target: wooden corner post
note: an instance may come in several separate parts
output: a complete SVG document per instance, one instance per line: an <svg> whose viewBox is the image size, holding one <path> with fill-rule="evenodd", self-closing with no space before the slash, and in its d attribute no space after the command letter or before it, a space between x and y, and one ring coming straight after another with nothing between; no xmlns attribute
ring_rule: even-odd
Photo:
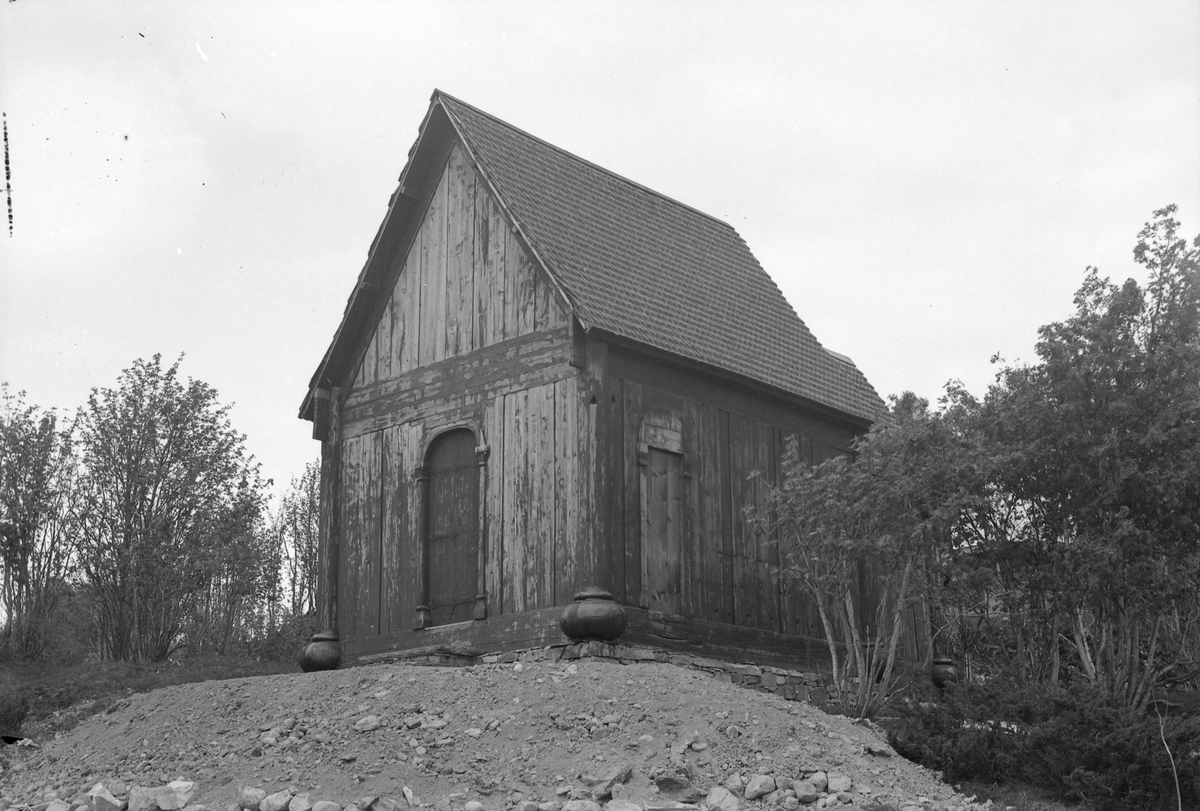
<svg viewBox="0 0 1200 811"><path fill-rule="evenodd" d="M432 616L428 601L429 574L428 567L428 545L430 468L423 463L412 471L412 478L415 484L417 504L416 517L417 536L415 546L417 558L416 569L418 576L417 601L413 629L421 630L432 626Z"/></svg>
<svg viewBox="0 0 1200 811"><path fill-rule="evenodd" d="M321 445L320 506L318 521L318 553L317 605L319 630L337 631L338 619L337 603L338 599L341 448L338 420L338 389L317 389L318 396L323 392L325 396L315 399L315 415L320 413L324 402L326 429Z"/></svg>
<svg viewBox="0 0 1200 811"><path fill-rule="evenodd" d="M481 443L475 450L479 470L478 497L478 525L479 533L477 570L478 574L477 593L473 610L473 620L485 620L488 615L488 597L486 583L487 578L486 571L488 557L487 530L487 484L488 468L487 464L490 454L490 446Z"/></svg>

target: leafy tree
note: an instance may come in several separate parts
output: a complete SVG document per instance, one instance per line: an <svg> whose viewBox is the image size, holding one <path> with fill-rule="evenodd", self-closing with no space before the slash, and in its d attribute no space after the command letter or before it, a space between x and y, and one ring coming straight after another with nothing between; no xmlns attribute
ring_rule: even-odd
<svg viewBox="0 0 1200 811"><path fill-rule="evenodd" d="M73 562L74 546L69 526L75 494L71 429L59 430L56 414L25 403L23 391L13 396L5 385L0 386L0 568L0 602L5 618L3 643L22 656L36 658L46 652L48 624L61 598L69 591L68 577Z"/></svg>
<svg viewBox="0 0 1200 811"><path fill-rule="evenodd" d="M1144 289L1134 279L1117 286L1091 268L1076 298L1073 317L1041 328L1035 365L1004 369L982 402L956 391L957 404L971 419L992 459L993 487L1020 506L1017 535L979 547L984 560L1012 565L1035 609L1052 613L1054 658L1064 649L1080 678L1137 706L1145 706L1154 686L1195 677L1200 656L1195 644L1200 611L1194 587L1200 570L1200 236L1189 247L1169 206L1142 230L1133 256L1149 273Z"/></svg>
<svg viewBox="0 0 1200 811"><path fill-rule="evenodd" d="M283 570L283 580L288 590L288 608L293 615L301 615L315 610L315 593L320 500L319 502L320 461L306 463L304 471L298 479L294 477L282 501L276 520L279 535Z"/></svg>
<svg viewBox="0 0 1200 811"><path fill-rule="evenodd" d="M935 636L975 661L980 675L1006 674L1026 683L1082 681L1133 708L1145 708L1157 687L1194 682L1200 674L1200 432L1200 236L1189 245L1181 236L1173 205L1157 212L1140 234L1133 256L1148 272L1148 282L1117 285L1089 269L1070 318L1041 328L1035 364L1004 368L982 400L952 384L938 413L910 394L893 401L892 412L856 444L857 459L839 459L810 470L790 455L775 509L783 519L791 571L816 599L839 681L856 675L861 712L887 687L865 688L863 674L877 671L859 652L863 631L888 648L883 670L890 675L903 606L918 600L931 612ZM872 587L856 600L856 574L866 565ZM843 650L850 667L842 669L838 651Z"/></svg>
<svg viewBox="0 0 1200 811"><path fill-rule="evenodd" d="M180 359L164 370L159 354L148 361L138 360L120 374L117 387L94 390L79 417L79 441L84 469L79 513L80 563L93 599L102 654L114 659L162 660L185 641L185 631L210 606L215 584L227 585L243 577L254 583L264 568L261 554L248 544L263 510L262 486L256 465L244 450L244 438L229 425L228 406L218 405L216 390L198 380L180 381ZM255 589L239 585L234 591L242 595Z"/></svg>
<svg viewBox="0 0 1200 811"><path fill-rule="evenodd" d="M190 652L208 652L225 655L244 649L247 642L271 631L274 625L273 613L276 605L281 563L274 535L261 517L239 532L225 547L203 592L197 596L190 618L185 623L182 638Z"/></svg>

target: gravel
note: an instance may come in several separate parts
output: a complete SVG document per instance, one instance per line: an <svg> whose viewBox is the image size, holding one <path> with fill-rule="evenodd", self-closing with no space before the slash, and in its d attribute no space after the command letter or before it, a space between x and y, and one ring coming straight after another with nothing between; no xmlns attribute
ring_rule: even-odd
<svg viewBox="0 0 1200 811"><path fill-rule="evenodd" d="M132 696L53 739L11 754L0 778L0 809L113 811L136 796L141 811L154 811L157 796L185 811L401 811L418 806L457 811L617 811L720 808L725 811L856 806L870 809L955 811L976 807L926 770L895 755L877 730L805 704L715 680L701 673L662 663L619 664L586 659L571 663L530 662L450 668L386 664L319 673L269 676L183 685Z"/></svg>

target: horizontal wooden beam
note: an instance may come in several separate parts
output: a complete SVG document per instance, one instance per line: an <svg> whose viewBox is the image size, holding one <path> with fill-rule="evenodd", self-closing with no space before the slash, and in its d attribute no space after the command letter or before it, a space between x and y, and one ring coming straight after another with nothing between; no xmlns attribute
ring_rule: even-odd
<svg viewBox="0 0 1200 811"><path fill-rule="evenodd" d="M700 655L732 662L752 662L756 664L798 670L830 670L830 657L824 640L710 621L697 618L668 615L640 608L626 607L630 625L621 640L625 644L641 645Z"/></svg>
<svg viewBox="0 0 1200 811"><path fill-rule="evenodd" d="M609 345L607 371L611 375L678 396L768 423L787 431L810 437L839 448L848 448L849 438L857 433L857 427L846 421L835 418L814 406L808 406L747 386L732 385L719 375L664 361L646 353L632 351L627 346Z"/></svg>
<svg viewBox="0 0 1200 811"><path fill-rule="evenodd" d="M557 624L563 608L553 607L442 626L434 626L420 630L346 640L343 644L343 658L351 662L385 653L404 653L412 656L438 654L477 656L483 653L526 649L566 641Z"/></svg>
<svg viewBox="0 0 1200 811"><path fill-rule="evenodd" d="M579 373L569 365L570 345L566 328L560 328L498 343L469 354L446 359L405 373L397 377L356 390L347 400L344 413L344 436L353 436L424 417L431 409L443 411L469 406L508 390L517 390L570 377Z"/></svg>

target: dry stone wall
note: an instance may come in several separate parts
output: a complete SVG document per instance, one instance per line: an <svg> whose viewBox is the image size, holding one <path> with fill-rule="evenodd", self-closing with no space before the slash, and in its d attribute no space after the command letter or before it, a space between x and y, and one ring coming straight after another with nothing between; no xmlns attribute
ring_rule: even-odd
<svg viewBox="0 0 1200 811"><path fill-rule="evenodd" d="M825 708L838 704L838 691L827 676L817 671L801 671L744 663L737 663L654 648L596 641L582 641L514 651L473 656L448 651L414 654L387 654L370 657L369 662L386 662L438 666L470 666L476 664L508 664L518 662L553 662L595 659L629 665L644 662L661 662L709 674L717 680L778 695L786 700L806 702Z"/></svg>

